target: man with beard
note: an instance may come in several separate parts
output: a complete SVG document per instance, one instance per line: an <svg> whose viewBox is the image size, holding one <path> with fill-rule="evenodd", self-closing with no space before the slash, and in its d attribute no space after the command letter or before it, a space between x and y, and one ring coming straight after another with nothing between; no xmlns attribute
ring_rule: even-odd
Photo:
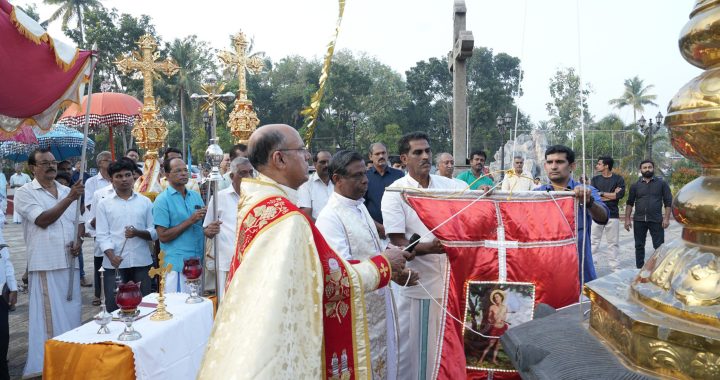
<svg viewBox="0 0 720 380"><path fill-rule="evenodd" d="M399 372L403 379L423 379L430 378L435 365L437 347L436 343L444 320L442 310L437 302L441 302L443 290L445 286L443 279L447 264L444 248L440 242L421 221L418 215L402 198L400 192L386 192L382 200L382 213L385 230L392 244L399 247L407 247L414 233L422 237L412 252L415 258L407 262L407 268L414 273L420 273L423 286L401 287L396 287L399 328L400 343L399 352ZM430 174L432 155L428 135L423 132L413 132L403 136L398 143L400 158L408 171L407 175L395 181L388 187L403 188L420 188L462 190L467 186L448 178Z"/></svg>
<svg viewBox="0 0 720 380"><path fill-rule="evenodd" d="M578 234L579 276L585 283L597 278L593 262L591 248L591 220L600 225L605 225L608 221L609 209L601 199L597 189L589 185L584 185L572 178L572 173L576 167L574 151L567 146L559 145L554 145L546 148L544 167L549 179L550 183L536 188L535 191L574 191L576 196L580 203L576 222ZM586 221L588 228L583 228Z"/></svg>
<svg viewBox="0 0 720 380"><path fill-rule="evenodd" d="M264 125L250 136L248 157L253 167L260 173L256 179L244 179L241 184L243 200L238 210L238 237L229 275L226 294L218 311L198 379L217 379L232 376L237 379L371 379L364 294L386 286L391 278L402 281L405 253L395 249L380 252L367 260L352 265L331 249L309 217L300 211L294 203L297 198L297 188L306 181L309 155L297 130L287 125Z"/></svg>
<svg viewBox="0 0 720 380"><path fill-rule="evenodd" d="M308 181L301 185L298 189L298 206L302 212L309 216L314 220L316 220L320 212L326 204L330 196L333 192L334 186L330 179L328 172L328 165L332 155L326 151L318 151L312 158L316 171L309 177Z"/></svg>
<svg viewBox="0 0 720 380"><path fill-rule="evenodd" d="M374 143L370 145L369 154L369 158L374 165L367 171L368 181L368 188L365 194L365 205L374 221L376 228L381 239L386 239L381 208L381 203L386 187L404 176L403 171L388 166L388 154L386 146L382 143Z"/></svg>
<svg viewBox="0 0 720 380"><path fill-rule="evenodd" d="M326 206L318 217L316 225L330 246L346 260L367 260L382 250L382 245L373 220L367 210L362 197L367 189L368 181L362 157L358 152L342 151L335 154L330 163L329 170L335 189ZM371 361L374 379L397 379L397 333L392 294L387 287L365 294L370 342Z"/></svg>
<svg viewBox="0 0 720 380"><path fill-rule="evenodd" d="M162 163L165 171L168 185L166 189L158 195L153 205L153 218L161 249L166 252L165 262L172 264L172 271L166 275L165 284L167 292L186 292L185 277L182 273L184 259L192 257L202 257L204 252L204 237L202 223L207 211L198 192L187 189L189 173L186 163L180 157L172 157Z"/></svg>
<svg viewBox="0 0 720 380"><path fill-rule="evenodd" d="M29 326L28 357L23 375L27 377L40 376L43 368L45 341L79 326L81 322L81 301L79 272L73 271L72 289L69 288L70 264L77 267L76 257L80 253L81 237L84 233L83 225L79 225L77 237L73 235L77 209L76 201L82 197L84 189L82 181L78 181L70 188L64 186L55 181L57 162L48 148L33 151L28 158L28 164L35 178L32 182L24 185L15 192L16 211L20 213L24 219L23 228L29 274ZM68 290L71 290L72 299L67 301Z"/></svg>
<svg viewBox="0 0 720 380"><path fill-rule="evenodd" d="M610 252L609 251L608 263L613 270L619 269L619 242L620 226L618 202L624 196L626 185L623 177L612 172L614 161L612 157L606 156L600 156L595 166L596 170L599 174L595 176L591 179L591 185L598 189L602 200L609 207L609 220L606 226L599 225L593 226L592 237L592 251L597 253L604 232L605 233Z"/></svg>
<svg viewBox="0 0 720 380"><path fill-rule="evenodd" d="M660 178L654 177L654 162L650 160L643 160L640 165L642 177L636 182L631 185L626 206L625 219L625 229L629 231L634 228L636 263L638 269L644 267L645 251L645 244L648 230L650 232L654 250L664 243L664 229L668 227L671 213L672 195L668 184ZM666 206L664 216L662 214L662 205ZM635 208L635 212L633 216L633 208Z"/></svg>
<svg viewBox="0 0 720 380"><path fill-rule="evenodd" d="M470 161L471 169L460 174L457 178L463 181L469 185L471 190L475 190L479 189L486 191L493 186L493 181L490 175L485 173L484 167L487 156L485 152L481 150L475 150L470 155Z"/></svg>

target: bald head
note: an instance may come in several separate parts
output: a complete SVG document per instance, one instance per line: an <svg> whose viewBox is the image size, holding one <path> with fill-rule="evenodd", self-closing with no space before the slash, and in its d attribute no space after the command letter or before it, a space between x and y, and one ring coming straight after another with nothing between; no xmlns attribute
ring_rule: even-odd
<svg viewBox="0 0 720 380"><path fill-rule="evenodd" d="M295 189L307 180L307 174L309 154L305 148L302 140L296 129L288 125L282 124L270 124L258 128L251 136L248 142L248 158L253 167L261 173L280 183Z"/></svg>

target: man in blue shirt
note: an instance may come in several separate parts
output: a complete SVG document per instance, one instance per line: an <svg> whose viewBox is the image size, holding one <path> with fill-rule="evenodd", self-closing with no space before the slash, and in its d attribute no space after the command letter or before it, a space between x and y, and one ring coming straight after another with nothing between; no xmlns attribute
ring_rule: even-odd
<svg viewBox="0 0 720 380"><path fill-rule="evenodd" d="M578 234L578 253L580 269L584 282L588 282L597 278L593 262L591 248L591 227L590 219L601 225L605 225L608 221L609 209L602 201L597 188L575 181L572 177L572 173L576 168L574 151L564 145L554 145L547 148L545 152L545 159L544 168L551 183L534 189L538 191L558 191L573 190L580 203L576 222ZM584 269L580 255L584 251ZM588 228L583 227L586 219Z"/></svg>
<svg viewBox="0 0 720 380"><path fill-rule="evenodd" d="M172 264L172 271L166 276L165 285L167 292L185 292L185 278L182 274L183 260L192 257L197 257L202 259L204 251L204 238L202 222L207 211L198 192L186 189L189 177L189 172L185 163L181 158L172 158L162 163L169 186L156 199L153 206L153 217L161 249L165 251L165 262Z"/></svg>
<svg viewBox="0 0 720 380"><path fill-rule="evenodd" d="M377 142L370 145L369 154L369 158L374 165L367 171L368 183L368 187L364 197L364 203L375 223L380 238L385 239L385 235L381 207L381 203L385 188L397 180L405 176L401 170L395 169L388 166L388 155L386 146L382 143Z"/></svg>

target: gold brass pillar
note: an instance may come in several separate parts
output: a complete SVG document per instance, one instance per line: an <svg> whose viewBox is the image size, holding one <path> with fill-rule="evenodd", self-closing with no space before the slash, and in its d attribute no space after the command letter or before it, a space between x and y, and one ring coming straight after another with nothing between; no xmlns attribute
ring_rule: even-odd
<svg viewBox="0 0 720 380"><path fill-rule="evenodd" d="M702 175L682 188L675 197L672 208L675 219L683 225L682 239L669 242L658 248L637 275L624 271L592 282L585 287L592 301L590 326L631 363L643 369L662 375L685 379L720 379L720 0L697 0L688 22L682 30L679 43L681 53L687 61L705 71L681 88L670 102L666 119L672 145L682 155L700 164L703 169Z"/></svg>

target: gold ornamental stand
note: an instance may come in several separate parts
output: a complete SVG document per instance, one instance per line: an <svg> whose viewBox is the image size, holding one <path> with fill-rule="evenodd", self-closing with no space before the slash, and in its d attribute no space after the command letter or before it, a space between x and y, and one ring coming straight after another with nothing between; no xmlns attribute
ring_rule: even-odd
<svg viewBox="0 0 720 380"><path fill-rule="evenodd" d="M239 91L229 118L228 125L237 143L247 144L249 138L260 122L254 110L252 101L247 98L246 71L252 74L260 74L264 65L262 59L256 54L248 56L247 53L248 41L244 33L241 31L232 37L235 52L224 51L219 54L219 58L229 67L237 72L239 84Z"/></svg>
<svg viewBox="0 0 720 380"><path fill-rule="evenodd" d="M153 268L149 270L149 276L151 277L159 276L158 299L158 304L156 312L149 318L154 321L164 321L172 319L173 315L166 310L165 299L165 277L172 269L172 264L165 265L165 251L160 251L158 258L158 268Z"/></svg>
<svg viewBox="0 0 720 380"><path fill-rule="evenodd" d="M672 209L675 219L684 226L681 239L667 243L657 249L638 274L631 270L622 271L587 284L585 290L592 302L590 326L631 364L658 375L682 379L720 379L720 65L720 0L696 0L690 19L680 34L680 52L687 61L705 71L681 88L669 104L666 121L673 147L684 156L699 163L703 168L703 174L680 190L673 201Z"/></svg>
<svg viewBox="0 0 720 380"><path fill-rule="evenodd" d="M146 150L144 157L144 173L135 185L135 191L139 192L150 197L151 201L161 190L159 183L159 171L158 151L163 145L168 133L167 124L157 110L153 92L153 76L160 72L170 77L179 71L179 67L170 57L164 61L157 61L160 53L156 51L157 43L153 35L145 34L137 42L141 52L133 52L132 55L123 57L115 62L117 66L123 73L127 74L138 71L143 77L143 90L144 94L142 112L132 131L140 147Z"/></svg>

